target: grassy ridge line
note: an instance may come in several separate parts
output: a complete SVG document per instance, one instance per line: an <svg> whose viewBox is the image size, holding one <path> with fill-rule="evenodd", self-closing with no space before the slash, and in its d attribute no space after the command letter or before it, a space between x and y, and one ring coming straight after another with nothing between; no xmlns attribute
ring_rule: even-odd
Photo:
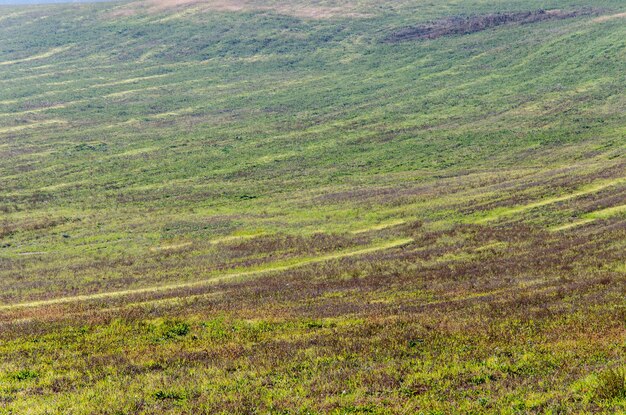
<svg viewBox="0 0 626 415"><path fill-rule="evenodd" d="M37 55L33 55L29 57L21 59L0 62L0 66L10 65L38 60L48 58L60 53L68 50L72 48L71 44L70 46L53 48L46 52Z"/></svg>
<svg viewBox="0 0 626 415"><path fill-rule="evenodd" d="M593 222L599 219L605 219L613 217L626 212L626 205L621 205L599 210L582 215L581 219L575 222L555 227L550 230L555 231L561 231L571 229L589 223Z"/></svg>
<svg viewBox="0 0 626 415"><path fill-rule="evenodd" d="M516 292L519 293L523 290L535 290L534 293L545 292L555 288L547 285L549 281L542 279L538 279L526 283L522 283L506 288L498 289L482 292L471 293L465 296L461 295L426 302L418 305L424 309L435 306L458 304L466 303L488 299L494 299L503 295ZM214 291L209 293L195 294L184 296L179 296L164 298L142 300L130 303L120 306L108 307L97 310L100 312L113 312L149 306L154 306L178 303L216 296L225 293L222 291ZM10 324L15 325L36 321L36 318L29 317L27 318L13 319L9 321L0 321L0 327ZM64 317L74 317L84 315L92 311L88 311L74 312L69 315L65 314ZM385 319L391 320L397 318L389 316Z"/></svg>
<svg viewBox="0 0 626 415"><path fill-rule="evenodd" d="M541 207L551 204L569 200L577 197L586 195L600 191L613 186L617 186L626 183L626 178L604 181L602 181L593 185L587 186L573 193L537 201L529 204L508 208L498 209L488 212L488 216L472 221L473 223L482 224L502 218L502 217L511 216L519 213L523 213L534 208Z"/></svg>
<svg viewBox="0 0 626 415"><path fill-rule="evenodd" d="M0 310L8 310L23 307L36 307L81 301L85 301L117 297L122 296L158 292L198 286L220 282L231 279L250 276L260 275L271 272L284 271L315 263L324 262L330 260L360 255L401 246L413 242L413 238L403 238L386 242L386 243L354 251L343 252L311 258L307 258L285 265L281 265L260 270L247 271L219 276L210 279L185 283L117 291L67 297L0 306Z"/></svg>

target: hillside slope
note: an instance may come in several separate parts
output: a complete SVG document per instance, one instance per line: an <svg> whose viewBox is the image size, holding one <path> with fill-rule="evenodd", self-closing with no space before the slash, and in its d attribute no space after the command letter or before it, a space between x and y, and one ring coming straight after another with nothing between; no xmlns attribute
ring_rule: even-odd
<svg viewBox="0 0 626 415"><path fill-rule="evenodd" d="M0 390L0 413L174 413L267 413L415 413L548 413L624 411L624 392L602 393L609 369L624 366L626 337L626 10L622 0L582 1L411 1L148 0L131 2L0 7Z"/></svg>

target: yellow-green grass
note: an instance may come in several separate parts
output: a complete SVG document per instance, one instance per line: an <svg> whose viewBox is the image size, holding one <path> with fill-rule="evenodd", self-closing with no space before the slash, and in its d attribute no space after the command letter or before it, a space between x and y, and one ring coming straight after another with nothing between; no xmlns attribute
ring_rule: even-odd
<svg viewBox="0 0 626 415"><path fill-rule="evenodd" d="M308 258L297 258L287 261L267 264L260 269L231 273L223 275L211 276L209 279L187 283L167 285L100 293L87 295L82 295L71 297L65 297L46 300L6 305L0 305L0 310L25 307L38 307L71 302L77 302L102 299L140 294L147 294L162 291L167 291L185 288L190 288L207 284L213 284L230 280L238 280L244 278L260 276L267 273L286 271L294 268L316 263L371 253L381 250L393 248L408 244L414 240L408 238L389 241L379 245L345 252L338 252L323 256ZM161 247L162 250L181 248L187 246L186 244L180 244L167 247ZM32 252L28 254L45 254Z"/></svg>
<svg viewBox="0 0 626 415"><path fill-rule="evenodd" d="M608 219L615 216L619 216L623 215L626 211L626 205L622 205L620 206L616 206L599 210L588 213L582 216L580 220L552 228L552 230L557 231L567 230L570 229L587 224L599 219Z"/></svg>
<svg viewBox="0 0 626 415"><path fill-rule="evenodd" d="M595 2L551 0L540 5L518 0L441 2L356 0L314 4L306 0L226 2L142 8L137 2L0 8L0 233L0 414L6 414L401 413L620 413L625 405L619 390L607 398L609 369L624 366L624 189L625 185L624 60L626 28L618 18L625 6L617 0ZM487 25L486 30L398 42L398 33L419 25L455 26L466 19ZM488 24L494 13L531 12L540 7L574 15L528 23Z"/></svg>

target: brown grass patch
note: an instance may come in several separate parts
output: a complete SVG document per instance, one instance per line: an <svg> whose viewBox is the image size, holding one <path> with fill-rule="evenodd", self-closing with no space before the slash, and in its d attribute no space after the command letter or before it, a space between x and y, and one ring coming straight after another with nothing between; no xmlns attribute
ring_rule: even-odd
<svg viewBox="0 0 626 415"><path fill-rule="evenodd" d="M296 2L289 2L277 3L265 0L143 0L120 7L108 15L112 17L118 17L131 16L143 12L151 14L161 13L169 11L175 11L182 8L192 7L202 12L214 11L227 12L243 12L266 11L308 19L327 19L339 17L355 17L359 18L368 17L369 15L358 11L355 4L348 3L337 6L327 6Z"/></svg>
<svg viewBox="0 0 626 415"><path fill-rule="evenodd" d="M626 12L622 13L619 13L610 15L606 15L595 18L593 21L597 23L600 23L609 21L624 18L626 18Z"/></svg>

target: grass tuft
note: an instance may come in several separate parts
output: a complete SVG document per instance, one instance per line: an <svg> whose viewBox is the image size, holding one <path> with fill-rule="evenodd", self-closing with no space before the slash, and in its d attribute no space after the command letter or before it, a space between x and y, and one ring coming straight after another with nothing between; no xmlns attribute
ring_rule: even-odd
<svg viewBox="0 0 626 415"><path fill-rule="evenodd" d="M155 399L163 401L167 400L179 402L186 400L186 395L183 393L175 391L168 391L160 390L154 393L154 397Z"/></svg>
<svg viewBox="0 0 626 415"><path fill-rule="evenodd" d="M620 369L612 368L601 373L598 377L598 385L595 392L596 399L601 400L612 400L618 398L626 398L626 370L622 368Z"/></svg>
<svg viewBox="0 0 626 415"><path fill-rule="evenodd" d="M158 340L167 340L174 339L186 336L191 330L190 325L186 322L178 320L165 320L161 325L157 327L156 331Z"/></svg>
<svg viewBox="0 0 626 415"><path fill-rule="evenodd" d="M39 377L39 374L35 371L25 369L17 372L11 375L12 378L18 381L23 381L35 379Z"/></svg>

